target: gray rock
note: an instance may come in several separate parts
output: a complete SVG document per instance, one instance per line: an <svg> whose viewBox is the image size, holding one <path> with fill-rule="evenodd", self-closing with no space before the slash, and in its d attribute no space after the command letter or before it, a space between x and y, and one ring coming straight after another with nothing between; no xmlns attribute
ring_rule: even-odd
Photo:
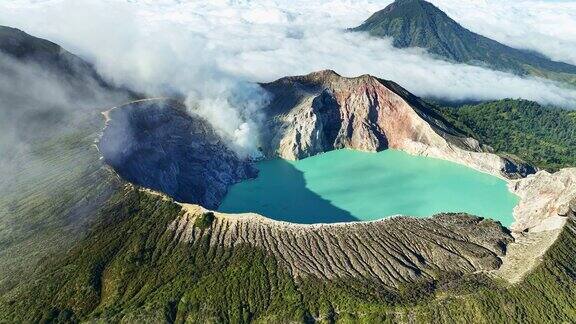
<svg viewBox="0 0 576 324"><path fill-rule="evenodd" d="M110 118L99 143L99 148L106 161L123 178L135 184L162 192L181 202L200 204L209 208L217 208L231 185L242 180L255 177L258 172L249 161L241 160L234 152L229 149L207 121L199 117L188 114L183 106L177 102L168 100L138 101L108 112Z"/></svg>
<svg viewBox="0 0 576 324"><path fill-rule="evenodd" d="M324 279L355 277L377 282L394 289L400 284L421 278L430 279L435 278L443 272L454 272L467 273L497 269L501 264L507 245L514 240L509 232L497 222L462 214L444 214L429 218L396 217L370 222L303 225L274 221L255 214L231 215L216 213L216 218L208 230L194 226L196 218L204 214L202 207L186 205L183 209L188 212L169 226L181 243L194 244L207 237L215 254L219 248L240 246L244 244L260 248L272 254L281 265L297 278L312 276Z"/></svg>
<svg viewBox="0 0 576 324"><path fill-rule="evenodd" d="M482 171L506 178L516 178L525 176L536 171L533 167L509 157L501 157L492 153L490 148L482 145L475 139L467 137L459 130L446 121L424 102L393 82L379 79L368 75L352 78L345 78L330 70L326 70L302 76L286 77L262 86L272 94L273 99L265 111L267 118L267 131L263 136L264 151L268 157L278 156L288 159L299 159L335 149L348 148L365 151L378 151L390 148L402 150L412 154L429 156L448 160L463 164Z"/></svg>

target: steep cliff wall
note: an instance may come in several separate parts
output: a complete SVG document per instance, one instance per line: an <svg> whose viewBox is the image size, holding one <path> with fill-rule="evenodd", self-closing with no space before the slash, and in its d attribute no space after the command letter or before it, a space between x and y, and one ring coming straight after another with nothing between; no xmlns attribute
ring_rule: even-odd
<svg viewBox="0 0 576 324"><path fill-rule="evenodd" d="M565 230L565 226L569 219L576 217L576 168L566 168L554 173L549 173L545 171L541 171L524 179L512 181L509 186L512 191L520 197L520 201L513 211L515 220L511 227L515 240L507 246L507 252L502 265L494 274L513 283L518 282L537 266L548 250Z"/></svg>
<svg viewBox="0 0 576 324"><path fill-rule="evenodd" d="M551 230L560 228L565 223L567 214L571 211L576 210L576 168L566 168L554 173L550 173L546 171L541 171L524 179L511 181L510 190L516 194L521 198L520 203L516 206L514 211L515 219L512 229L519 232L524 231L533 232Z"/></svg>
<svg viewBox="0 0 576 324"><path fill-rule="evenodd" d="M278 156L288 159L299 159L338 148L348 148L366 151L378 151L388 148L403 150L411 154L427 156L449 160L489 173L506 178L517 178L535 172L533 168L525 164L516 162L489 152L489 148L483 146L474 139L466 137L457 129L450 125L423 102L393 82L383 80L367 75L354 78L346 78L328 70L312 73L306 76L288 77L261 86L273 94L273 99L266 111L268 119L267 132L262 140L265 153L269 156Z"/></svg>
<svg viewBox="0 0 576 324"><path fill-rule="evenodd" d="M231 185L242 180L255 177L258 171L247 161L239 159L235 153L230 150L208 122L199 117L188 114L182 104L171 100L160 99L137 101L107 112L108 121L98 146L105 160L123 178L133 183L165 193L178 201L200 204L209 208L217 208Z"/></svg>

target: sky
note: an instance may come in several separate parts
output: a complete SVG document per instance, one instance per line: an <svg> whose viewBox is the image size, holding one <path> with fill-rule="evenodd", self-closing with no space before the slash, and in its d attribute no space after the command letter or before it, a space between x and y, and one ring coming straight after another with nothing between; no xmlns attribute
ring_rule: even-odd
<svg viewBox="0 0 576 324"><path fill-rule="evenodd" d="M93 61L103 76L145 91L152 95L174 91L185 94L194 112L211 120L223 134L232 137L239 147L251 150L251 138L258 133L258 108L266 103L268 97L253 83L272 81L283 76L304 74L323 69L332 69L344 76L368 74L395 81L417 95L452 100L485 100L507 98L521 98L576 109L576 91L543 79L520 77L479 67L448 63L434 58L421 49L395 49L389 39L375 39L363 34L346 32L345 28L357 26L374 12L390 4L391 0L333 0L321 1L299 0L213 0L207 1L161 0L5 0L0 3L0 24L21 28L31 34L49 39ZM576 64L576 1L510 0L433 0L432 2L467 28L512 46L538 51L554 59Z"/></svg>

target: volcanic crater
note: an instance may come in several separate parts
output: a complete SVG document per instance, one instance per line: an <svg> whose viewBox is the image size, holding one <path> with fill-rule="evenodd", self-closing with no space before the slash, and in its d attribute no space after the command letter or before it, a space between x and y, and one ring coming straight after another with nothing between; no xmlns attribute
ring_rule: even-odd
<svg viewBox="0 0 576 324"><path fill-rule="evenodd" d="M573 214L575 193L565 189L576 180L576 170L569 168L553 174L542 171L511 157L498 155L448 122L429 105L393 82L366 75L354 78L342 77L330 69L302 76L288 77L260 85L271 94L272 100L263 111L265 118L261 140L262 153L266 159L298 160L339 149L348 149L367 152L380 152L388 149L453 162L495 177L507 183L510 191L519 197L520 202L514 209L514 220L509 230L496 221L461 213L440 213L427 219L399 216L366 222L331 223L329 215L308 225L273 220L255 213L236 215L216 211L233 185L259 175L252 160L239 157L206 119L188 112L182 103L169 99L151 99L132 102L108 111L106 125L98 146L106 162L124 179L136 185L165 194L181 204L185 213L170 226L182 242L195 242L209 233L211 244L224 247L247 243L273 253L294 276L313 276L330 278L350 276L377 280L391 287L420 278L433 278L440 272L485 272L495 274L511 281L518 280L531 266L517 272L515 260L527 255L535 260L553 243L569 215ZM215 215L207 229L195 226L195 220L208 214ZM535 248L524 249L528 243Z"/></svg>

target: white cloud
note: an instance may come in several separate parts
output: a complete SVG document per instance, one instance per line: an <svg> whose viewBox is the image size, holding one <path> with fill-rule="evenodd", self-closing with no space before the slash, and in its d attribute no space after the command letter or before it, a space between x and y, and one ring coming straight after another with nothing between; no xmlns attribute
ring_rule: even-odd
<svg viewBox="0 0 576 324"><path fill-rule="evenodd" d="M195 111L215 122L220 130L235 140L238 146L250 150L254 145L258 116L256 106L266 98L252 88L249 94L256 94L252 101L241 105L236 98L250 87L247 83L271 81L282 76L308 73L312 71L330 68L348 77L368 73L397 82L415 94L461 100L468 99L526 98L548 104L576 107L576 91L564 88L545 80L519 77L478 67L451 64L434 59L417 49L401 50L392 47L389 40L372 39L361 34L344 32L345 28L358 25L372 13L386 6L392 1L362 0L358 1L346 0L311 1L300 0L252 1L233 0L200 1L104 0L100 1L78 0L48 0L41 2L16 0L0 4L0 22L22 28L33 34L48 38L95 60L100 71L118 81L138 86L152 93L173 89L185 94L197 103ZM574 7L573 3L523 0L510 4L502 0L492 0L459 2L455 0L433 0L436 4L470 28L509 44L541 50L552 57L576 61L575 10L568 14L557 11ZM550 27L550 21L558 21L564 31Z"/></svg>
<svg viewBox="0 0 576 324"><path fill-rule="evenodd" d="M50 163L40 158L42 154L34 153L34 147L29 144L48 141L56 135L63 136L78 136L79 127L85 127L87 118L99 118L98 112L108 109L112 106L126 102L128 98L125 94L112 91L102 88L97 81L87 77L78 82L75 78L73 81L54 74L43 67L32 63L22 63L0 52L0 113L0 190L11 190L14 181L18 182L24 168L24 174L31 176L43 168L50 168ZM2 219L0 214L0 224Z"/></svg>
<svg viewBox="0 0 576 324"><path fill-rule="evenodd" d="M510 46L538 51L555 60L563 61L576 65L576 1L567 0L493 0L471 1L441 0L432 0L432 2L460 23L473 31L501 42Z"/></svg>

